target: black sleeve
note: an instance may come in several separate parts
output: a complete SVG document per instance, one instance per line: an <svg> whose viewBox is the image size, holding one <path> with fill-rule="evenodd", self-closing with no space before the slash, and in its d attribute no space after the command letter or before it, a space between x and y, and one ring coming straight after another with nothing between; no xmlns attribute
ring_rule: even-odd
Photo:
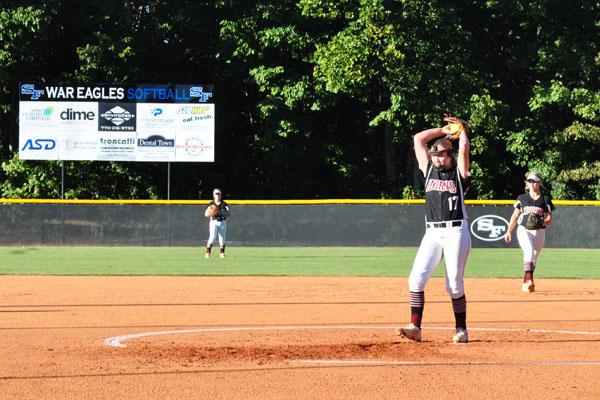
<svg viewBox="0 0 600 400"><path fill-rule="evenodd" d="M522 201L522 195L519 195L516 200L514 204L513 203L513 207L518 209L522 211L523 206Z"/></svg>
<svg viewBox="0 0 600 400"><path fill-rule="evenodd" d="M556 208L552 201L551 197L549 195L545 195L545 200L546 206L549 212L550 211L554 211Z"/></svg>

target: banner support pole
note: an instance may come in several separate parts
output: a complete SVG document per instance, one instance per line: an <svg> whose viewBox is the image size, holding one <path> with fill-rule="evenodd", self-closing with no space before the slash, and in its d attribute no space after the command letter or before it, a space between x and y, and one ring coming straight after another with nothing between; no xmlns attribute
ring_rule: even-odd
<svg viewBox="0 0 600 400"><path fill-rule="evenodd" d="M171 163L169 162L167 162L167 200L170 200L170 191L171 173Z"/></svg>
<svg viewBox="0 0 600 400"><path fill-rule="evenodd" d="M170 247L171 245L171 210L168 204L167 205L167 246ZM167 161L167 200L170 200L170 191L171 171L171 163Z"/></svg>
<svg viewBox="0 0 600 400"><path fill-rule="evenodd" d="M64 189L65 171L65 167L64 160L61 160L61 199L64 199Z"/></svg>

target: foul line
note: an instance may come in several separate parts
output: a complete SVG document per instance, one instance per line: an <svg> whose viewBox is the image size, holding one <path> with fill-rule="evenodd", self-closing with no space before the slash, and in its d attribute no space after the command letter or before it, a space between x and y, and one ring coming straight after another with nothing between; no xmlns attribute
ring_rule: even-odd
<svg viewBox="0 0 600 400"><path fill-rule="evenodd" d="M117 348L124 348L128 347L122 342L138 338L151 336L181 334L196 333L231 332L256 331L286 331L309 330L336 330L359 329L363 330L382 329L394 329L398 327L397 325L333 325L329 326L325 325L302 325L298 326L250 326L194 329L145 332L112 337L105 339L104 343L109 346ZM600 332L580 331L539 329L475 327L468 330L472 331L499 332L549 333L577 335L585 335L600 336ZM425 330L454 330L454 328L446 327L424 327Z"/></svg>
<svg viewBox="0 0 600 400"><path fill-rule="evenodd" d="M319 359L315 360L296 360L296 362L304 364L312 364L342 366L429 366L478 365L542 365L553 366L576 365L600 365L600 361L410 361L392 360L388 361L384 360L344 360Z"/></svg>

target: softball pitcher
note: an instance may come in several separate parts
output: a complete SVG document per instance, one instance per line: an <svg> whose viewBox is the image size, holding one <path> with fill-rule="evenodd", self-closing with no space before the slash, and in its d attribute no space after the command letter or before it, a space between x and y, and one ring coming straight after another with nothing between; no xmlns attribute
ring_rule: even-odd
<svg viewBox="0 0 600 400"><path fill-rule="evenodd" d="M442 128L434 128L423 131L414 136L415 155L425 182L426 231L413 264L409 279L409 300L411 308L411 323L397 330L398 335L416 341L421 341L421 324L425 302L425 286L431 274L436 268L443 257L446 265L446 290L451 298L456 324L452 340L456 343L468 343L468 334L466 320L466 300L463 281L465 266L471 245L471 241L464 202L464 186L470 174L468 128L465 121L452 117L445 117L448 125ZM451 140L458 140L458 155L456 160ZM427 143L436 140L428 150Z"/></svg>
<svg viewBox="0 0 600 400"><path fill-rule="evenodd" d="M523 253L524 276L522 286L522 292L535 292L535 286L533 276L539 255L544 245L545 239L545 228L552 223L552 212L556 209L550 196L541 192L542 181L538 173L531 172L526 175L525 187L526 193L519 196L514 204L514 211L510 220L508 230L503 239L508 243L512 243L512 231L518 223L517 234L517 238Z"/></svg>
<svg viewBox="0 0 600 400"><path fill-rule="evenodd" d="M231 214L229 207L226 202L222 200L222 194L220 189L216 188L213 191L213 201L210 202L205 212L205 217L210 218L209 229L209 238L206 247L205 258L210 258L212 246L218 235L220 249L220 257L225 258L226 235L227 227L227 219Z"/></svg>

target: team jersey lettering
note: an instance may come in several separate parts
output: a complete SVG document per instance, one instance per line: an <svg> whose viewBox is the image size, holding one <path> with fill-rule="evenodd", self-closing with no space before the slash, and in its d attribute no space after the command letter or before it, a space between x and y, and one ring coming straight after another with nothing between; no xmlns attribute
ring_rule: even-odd
<svg viewBox="0 0 600 400"><path fill-rule="evenodd" d="M533 214L542 215L544 214L544 210L542 208L533 206L525 206L523 209L523 213L526 214Z"/></svg>
<svg viewBox="0 0 600 400"><path fill-rule="evenodd" d="M449 192L454 194L457 193L457 190L455 182L451 180L430 179L427 181L426 192L432 191Z"/></svg>

